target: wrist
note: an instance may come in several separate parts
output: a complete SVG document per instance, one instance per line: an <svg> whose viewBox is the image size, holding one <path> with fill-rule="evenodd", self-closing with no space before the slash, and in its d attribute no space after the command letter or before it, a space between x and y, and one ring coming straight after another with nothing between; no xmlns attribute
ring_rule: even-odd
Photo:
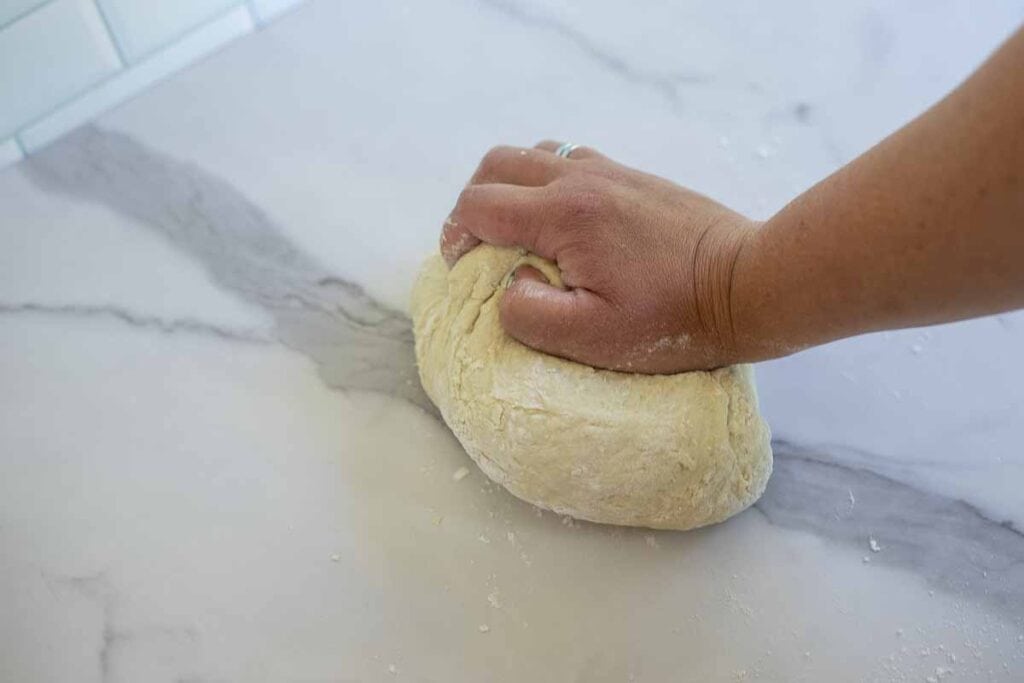
<svg viewBox="0 0 1024 683"><path fill-rule="evenodd" d="M692 272L697 326L708 341L708 357L705 362L711 366L756 360L751 342L757 335L752 333L749 320L743 316L747 309L748 291L746 287L747 278L742 274L752 256L760 224L728 211L702 233L695 249Z"/></svg>
<svg viewBox="0 0 1024 683"><path fill-rule="evenodd" d="M795 336L786 331L781 323L785 317L779 315L779 292L780 276L786 266L772 262L778 251L773 248L770 222L750 221L750 226L736 255L729 287L729 306L733 331L733 350L736 362L755 362L788 355L802 348Z"/></svg>

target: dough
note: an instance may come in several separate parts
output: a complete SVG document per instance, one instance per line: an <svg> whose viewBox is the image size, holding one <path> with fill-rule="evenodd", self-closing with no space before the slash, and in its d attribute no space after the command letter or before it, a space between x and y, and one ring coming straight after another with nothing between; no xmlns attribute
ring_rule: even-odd
<svg viewBox="0 0 1024 683"><path fill-rule="evenodd" d="M555 284L562 284L555 265L520 250L481 245L466 255L450 270L436 254L427 261L413 289L412 307L418 364L422 385L461 444L486 475L520 498L553 512L596 522L667 529L688 529L721 521L751 505L763 492L773 466L768 428L758 411L752 370L748 365L672 375L639 375L597 369L532 350L508 336L499 323L498 302L513 270L525 261L538 268Z"/></svg>

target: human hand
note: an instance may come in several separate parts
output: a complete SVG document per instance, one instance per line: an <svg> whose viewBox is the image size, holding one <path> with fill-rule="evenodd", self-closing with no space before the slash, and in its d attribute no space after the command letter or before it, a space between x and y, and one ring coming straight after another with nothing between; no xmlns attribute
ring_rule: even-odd
<svg viewBox="0 0 1024 683"><path fill-rule="evenodd" d="M532 348L593 366L638 373L668 373L717 367L749 358L749 331L738 329L734 315L733 286L737 265L750 247L757 224L702 195L655 176L625 167L588 148L576 148L568 159L553 154L559 143L546 141L533 148L498 147L489 151L459 198L442 232L441 251L449 266L482 241L499 246L520 246L559 265L566 290L550 285L541 273L528 265L520 267L500 302L501 321L508 334Z"/></svg>

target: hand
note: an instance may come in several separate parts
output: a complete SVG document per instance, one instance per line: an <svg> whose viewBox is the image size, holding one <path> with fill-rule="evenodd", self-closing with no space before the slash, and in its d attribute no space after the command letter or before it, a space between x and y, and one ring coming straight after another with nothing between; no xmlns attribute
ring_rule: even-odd
<svg viewBox="0 0 1024 683"><path fill-rule="evenodd" d="M489 151L461 195L442 232L441 251L449 265L482 241L499 246L517 245L558 264L567 290L554 287L533 267L522 266L500 302L501 321L508 334L535 349L593 366L640 373L665 373L712 368L746 359L743 340L750 335L737 329L732 298L735 270L751 242L758 225L712 200L659 178L623 166L588 148L576 148L568 159L553 154L559 143L544 142L531 149L500 146Z"/></svg>

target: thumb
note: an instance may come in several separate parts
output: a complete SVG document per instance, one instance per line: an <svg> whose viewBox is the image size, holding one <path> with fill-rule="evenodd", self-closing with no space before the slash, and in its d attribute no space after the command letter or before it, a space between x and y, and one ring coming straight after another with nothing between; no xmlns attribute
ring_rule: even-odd
<svg viewBox="0 0 1024 683"><path fill-rule="evenodd" d="M508 334L529 347L557 356L586 363L594 361L594 344L606 304L597 294L585 289L562 289L549 283L542 273L535 268L525 265L516 269L514 281L508 286L499 303L499 312L502 325Z"/></svg>

